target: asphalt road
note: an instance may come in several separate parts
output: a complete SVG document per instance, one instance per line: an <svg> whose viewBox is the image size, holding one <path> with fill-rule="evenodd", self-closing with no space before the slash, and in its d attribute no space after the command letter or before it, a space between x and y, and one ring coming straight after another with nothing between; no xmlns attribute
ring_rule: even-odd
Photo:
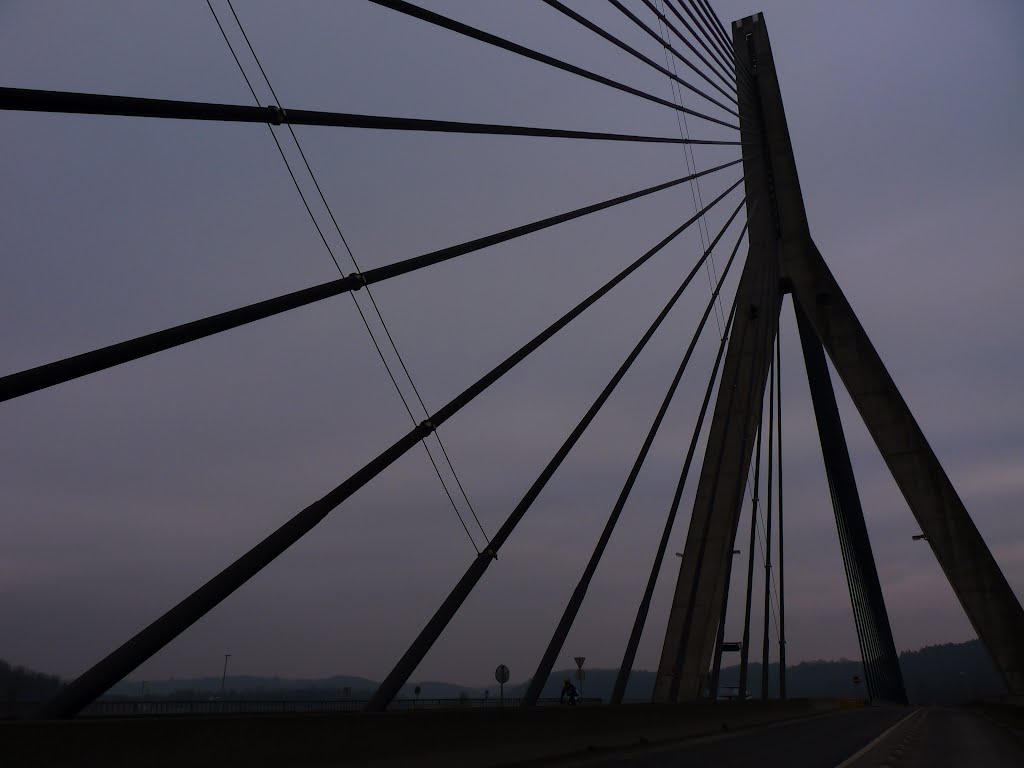
<svg viewBox="0 0 1024 768"><path fill-rule="evenodd" d="M1019 768L1024 765L1024 740L1010 731L991 722L975 711L958 709L930 708L922 711L861 759L849 768L867 768L877 766L891 766L895 768L944 768L948 767Z"/></svg>
<svg viewBox="0 0 1024 768"><path fill-rule="evenodd" d="M1021 768L1024 764L1024 739L971 710L936 708L919 709L873 707L750 730L680 745L565 761L560 764L609 768L689 768L699 766L722 768L935 768Z"/></svg>
<svg viewBox="0 0 1024 768"><path fill-rule="evenodd" d="M911 709L872 707L759 728L667 748L660 748L602 757L597 756L577 762L567 761L567 765L596 766L603 768L688 768L692 766L713 766L721 768L833 768L856 753L910 713Z"/></svg>

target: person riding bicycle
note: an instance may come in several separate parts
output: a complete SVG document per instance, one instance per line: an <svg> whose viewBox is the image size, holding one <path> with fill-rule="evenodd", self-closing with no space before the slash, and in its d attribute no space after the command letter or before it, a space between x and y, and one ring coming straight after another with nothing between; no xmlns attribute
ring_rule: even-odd
<svg viewBox="0 0 1024 768"><path fill-rule="evenodd" d="M569 679L565 679L562 687L560 698L560 703L567 703L570 705L576 705L579 695L577 690Z"/></svg>

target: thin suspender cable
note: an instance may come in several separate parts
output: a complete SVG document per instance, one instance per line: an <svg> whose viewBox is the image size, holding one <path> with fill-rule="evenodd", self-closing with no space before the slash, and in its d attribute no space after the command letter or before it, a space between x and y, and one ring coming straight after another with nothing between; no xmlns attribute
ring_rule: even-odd
<svg viewBox="0 0 1024 768"><path fill-rule="evenodd" d="M681 0L680 5L685 8L689 6L686 12L707 37L708 40L729 63L731 45L728 40L708 18L701 3L694 0ZM695 17L689 9L696 13Z"/></svg>
<svg viewBox="0 0 1024 768"><path fill-rule="evenodd" d="M731 41L727 41L727 45L723 46L715 31L708 28L703 16L698 17L693 11L695 7L691 0L680 0L679 5L698 29L700 30L700 34L717 54L715 58L722 63L727 70L733 72L739 88L748 90L751 85L750 73L745 63L739 64L734 52ZM666 0L674 15L682 21L682 17L675 8L673 0ZM687 28L697 35L687 23Z"/></svg>
<svg viewBox="0 0 1024 768"><path fill-rule="evenodd" d="M731 86L736 89L738 102L749 96L751 89L751 82L747 73L737 67L734 55L723 55L719 48L705 31L702 25L693 14L685 3L679 3L698 29L694 29L678 11L672 0L664 0L666 6L683 25L690 34L709 54L718 66L726 72L731 80ZM680 39L685 40L679 30L670 26Z"/></svg>
<svg viewBox="0 0 1024 768"><path fill-rule="evenodd" d="M771 586L772 594L771 614L776 624L774 630L776 634L776 639L778 639L778 633L777 624L778 620L777 607L777 590L775 584L775 577L773 572ZM763 521L759 520L758 531L758 550L761 556L761 563L763 568L766 562L765 549L765 542L764 537L765 533Z"/></svg>
<svg viewBox="0 0 1024 768"><path fill-rule="evenodd" d="M717 51L711 47L701 34L697 33L675 8L669 0L666 0L665 5L683 25L693 39L700 45L713 61L709 60L698 52L687 43L687 39L678 30L674 30L677 37L700 57L702 62L731 88L737 89L738 85L736 75L732 68L722 61Z"/></svg>
<svg viewBox="0 0 1024 768"><path fill-rule="evenodd" d="M732 115L739 117L739 113L679 77L677 73L670 72L652 59L608 32L601 27L557 0L541 0L548 5L584 26L628 53L659 71L689 90L701 96ZM735 105L736 101L732 96L727 96Z"/></svg>
<svg viewBox="0 0 1024 768"><path fill-rule="evenodd" d="M706 540L710 524L711 513L717 489L725 443L723 439L719 452L719 457L717 462L711 502L705 515L703 528L700 539L701 544L699 551L686 612L684 617L676 660L670 682L668 700L673 703L677 700L681 681L681 667L686 657L688 649L688 638L692 625L695 594L699 584L699 576L702 570L705 549L703 545ZM726 431L733 414L733 403L736 387L736 370L732 381L727 385L723 378L720 387L728 386L729 395L726 422ZM746 346L750 324L746 323L739 341L739 348L741 352ZM693 514L697 514L695 508Z"/></svg>
<svg viewBox="0 0 1024 768"><path fill-rule="evenodd" d="M778 620L779 642L779 683L780 699L786 700L786 654L784 596L784 544L783 521L783 461L782 414L781 342L781 332L776 337L776 377L778 434L777 443L778 485L778 590L779 616Z"/></svg>
<svg viewBox="0 0 1024 768"><path fill-rule="evenodd" d="M696 40L698 40L713 59L722 66L725 71L729 73L736 84L738 90L744 86L743 73L738 71L734 62L727 50L723 49L715 32L709 30L703 18L694 14L692 3L685 0L680 0L679 5L689 19L693 26L684 19L675 5L675 0L666 0L666 3L673 14L684 26Z"/></svg>
<svg viewBox="0 0 1024 768"><path fill-rule="evenodd" d="M775 392L774 361L769 371L770 390L769 403L768 458L766 525L765 583L764 592L764 614L762 660L762 699L768 700L769 696L769 642L772 576L771 571L772 538L771 533L772 526L773 486L773 454L774 432Z"/></svg>
<svg viewBox="0 0 1024 768"><path fill-rule="evenodd" d="M279 154L287 169L297 192L337 271L342 278L347 277L324 234L310 206L286 155L271 125L267 125ZM378 355L399 397L413 424L417 423L416 417L413 413L381 348L355 295L350 293L350 297ZM423 447L439 481L461 525L465 531L475 551L479 554L479 549L441 473L425 439ZM206 2L221 34L257 104L259 99L210 0ZM242 25L229 0L228 5L265 80L279 108L280 102L255 53ZM334 217L307 162L306 167L333 221ZM293 129L289 124L288 128L304 161L306 160ZM335 220L335 226L350 256L355 260ZM486 542L486 533L483 534ZM355 269L359 271L358 264Z"/></svg>
<svg viewBox="0 0 1024 768"><path fill-rule="evenodd" d="M691 62L672 46L668 43L667 47L674 57L681 61L713 88L735 103L737 99L736 94L728 92L710 78L706 73ZM663 45L665 44L653 29L618 0L608 0L611 4L651 37Z"/></svg>
<svg viewBox="0 0 1024 768"><path fill-rule="evenodd" d="M313 171L293 127L289 124L287 127L312 181L340 239L357 273L362 270ZM371 289L366 286L367 296L401 367L425 416L430 413L424 401L373 296ZM439 432L434 432L435 437L450 471L463 498L486 543L488 537L445 447ZM282 109L280 100L235 10L232 0L226 0L247 45L279 109ZM454 509L461 519L461 515L453 500L432 456L424 440L424 447ZM416 421L382 353L381 357L414 425ZM344 273L334 260L339 272L344 277ZM353 293L353 301L358 305Z"/></svg>
<svg viewBox="0 0 1024 768"><path fill-rule="evenodd" d="M715 645L713 651L712 670L708 688L709 698L717 701L720 684L720 680L724 641L732 576L732 561L734 553L729 553L728 558L728 565L725 572L720 605L720 614ZM749 485L752 468L748 466L748 471L744 477L737 477L738 495L739 502L738 509L742 508L746 489ZM735 542L739 527L740 515L737 511L736 524L733 530L731 541Z"/></svg>
<svg viewBox="0 0 1024 768"><path fill-rule="evenodd" d="M40 710L37 716L44 719L63 718L73 716L187 629L319 524L332 511L411 449L430 433L458 412L616 286L638 269L695 221L696 215L684 223L478 380L360 469L317 501L302 510L217 575L64 688ZM495 537L488 549L476 558L478 563L495 555L494 543L504 541ZM714 206L742 183L742 177L708 206Z"/></svg>
<svg viewBox="0 0 1024 768"><path fill-rule="evenodd" d="M661 568L682 495L696 449L728 339L736 309L736 297L726 324L725 335L721 338L718 350L681 472L663 530L644 594L638 609L610 701L613 706L622 703L636 653L648 615L653 594Z"/></svg>
<svg viewBox="0 0 1024 768"><path fill-rule="evenodd" d="M711 5L703 0L692 0L699 9L703 9L703 18L707 19L708 28L712 33L717 35L721 43L726 47L727 51L731 51L732 46L732 42L727 30L717 13Z"/></svg>
<svg viewBox="0 0 1024 768"><path fill-rule="evenodd" d="M719 491L721 474L730 426L734 413L734 402L740 368L738 364L728 385L728 398L725 402L725 418L720 437L717 457L710 487L710 497L703 509L703 522L700 536L696 544L697 554L676 650L676 657L669 683L668 701L677 701L687 657L697 596L703 574L703 568L711 522ZM774 305L772 287L777 284L777 266L761 260L755 264L759 271L751 274L752 283L758 289L752 296L749 310L750 316L736 347L737 359L742 360L748 341L748 334L752 326L760 326L753 341L756 361L760 359L761 351L768 345L768 333L776 328L777 309ZM739 441L740 459L745 449L747 432L750 424L753 387L748 387L746 402L743 408L744 418L740 433L745 438ZM773 315L769 317L764 311L767 307L758 307L763 299L771 304ZM736 529L734 524L730 549L735 538ZM705 465L708 460L709 446L705 453ZM693 515L699 514L695 502ZM738 488L741 503L743 488ZM757 319L763 316L765 321L758 323ZM722 387L726 386L723 373Z"/></svg>
<svg viewBox="0 0 1024 768"><path fill-rule="evenodd" d="M0 378L0 402L12 399L248 324L399 276L532 233L686 183L691 177L687 176L641 190L442 249L324 283L182 324L11 374ZM699 172L693 177L700 177L740 163L741 159ZM742 182L741 178L730 190Z"/></svg>
<svg viewBox="0 0 1024 768"><path fill-rule="evenodd" d="M714 283L717 279L717 271L713 254L706 266L708 272L709 286L713 291ZM690 187L695 211L703 206L699 185L691 182ZM724 316L724 310L719 299L716 309L715 317L720 339L723 334ZM677 111L676 116L677 127L681 138L688 135L688 125L685 119L685 114L681 115ZM703 247L710 237L707 228L707 221L705 217L699 223L698 227ZM692 173L695 166L695 157L692 152L687 152L684 144L684 159L686 163L687 172ZM682 104L682 94L670 80L670 85L672 89L673 99ZM668 52L663 46L663 53L667 63L675 69L674 61L668 56ZM659 31L664 35L664 30L659 19Z"/></svg>
<svg viewBox="0 0 1024 768"><path fill-rule="evenodd" d="M359 129L551 138L618 142L675 144L686 143L675 137L670 137L485 123L439 120L280 108L276 106L254 106L158 99L101 94L0 87L0 110L210 121L298 125ZM705 145L742 145L742 141L727 140L691 139L687 143Z"/></svg>
<svg viewBox="0 0 1024 768"><path fill-rule="evenodd" d="M705 257L702 256L687 275L679 287L562 445L492 539L488 551L477 557L368 702L366 711L381 711L385 709L418 666L474 588L497 555L498 550L510 536L559 466L596 416L645 346L667 316L699 270Z"/></svg>
<svg viewBox="0 0 1024 768"><path fill-rule="evenodd" d="M741 647L740 675L738 696L742 699L746 696L748 684L750 627L752 608L752 599L759 493L759 485L762 441L763 433L761 426L763 422L763 409L758 427L754 468L754 479L752 492L751 519L749 542L744 618L744 626Z"/></svg>
<svg viewBox="0 0 1024 768"><path fill-rule="evenodd" d="M749 87L753 85L753 74L747 62L741 60L736 56L732 34L726 28L710 4L697 0L699 5L703 5L707 9L710 28L716 33L729 62L737 71L738 76L744 79Z"/></svg>
<svg viewBox="0 0 1024 768"><path fill-rule="evenodd" d="M616 525L655 439L698 341L712 312L726 275L732 264L747 227L744 223L719 283L716 287L680 363L603 529L588 563L567 605L533 677L522 699L522 705L527 707L535 705L548 678L585 597L592 578L599 564ZM732 222L730 217L704 254L705 259L721 239Z"/></svg>
<svg viewBox="0 0 1024 768"><path fill-rule="evenodd" d="M526 47L442 15L417 6L404 0L368 0L378 5L412 17L547 65L605 85L615 89L664 106L681 109L667 100L596 73ZM705 120L738 130L739 126L690 110L685 110L690 114Z"/></svg>
<svg viewBox="0 0 1024 768"><path fill-rule="evenodd" d="M681 33L662 11L658 10L650 0L642 0L645 6L657 16L658 20L670 29L675 35L680 40L699 56L708 68L720 79L724 79L727 85L736 95L734 100L738 103L740 95L738 86L734 79L731 83L728 79L722 78L717 69L710 64L686 39ZM616 3L619 0L609 0ZM741 116L741 120L746 119Z"/></svg>

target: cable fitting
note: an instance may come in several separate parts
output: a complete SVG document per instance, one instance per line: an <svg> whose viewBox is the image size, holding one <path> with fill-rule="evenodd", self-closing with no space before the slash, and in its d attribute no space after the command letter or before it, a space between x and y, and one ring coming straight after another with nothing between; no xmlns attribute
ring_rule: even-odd
<svg viewBox="0 0 1024 768"><path fill-rule="evenodd" d="M286 117L286 113L284 109L274 105L272 105L267 107L270 114L270 124L275 125L281 125L284 121Z"/></svg>
<svg viewBox="0 0 1024 768"><path fill-rule="evenodd" d="M433 433L436 429L435 425L428 419L420 423L419 427L426 430L428 434Z"/></svg>
<svg viewBox="0 0 1024 768"><path fill-rule="evenodd" d="M484 550L481 554L488 557L490 559L497 560L497 552L493 548L489 547Z"/></svg>
<svg viewBox="0 0 1024 768"><path fill-rule="evenodd" d="M358 291L359 290L368 284L368 282L364 274L360 272L352 272L349 276L356 284L353 290Z"/></svg>

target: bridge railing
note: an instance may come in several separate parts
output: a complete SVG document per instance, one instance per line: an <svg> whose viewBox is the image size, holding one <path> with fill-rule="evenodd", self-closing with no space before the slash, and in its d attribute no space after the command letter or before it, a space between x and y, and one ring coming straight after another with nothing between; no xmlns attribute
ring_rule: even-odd
<svg viewBox="0 0 1024 768"><path fill-rule="evenodd" d="M171 715L224 715L247 714L335 713L363 711L367 700L352 699L297 700L277 699L268 700L254 699L227 700L215 699L172 700L167 699L97 700L82 712L81 716L94 717L166 716ZM389 707L390 711L457 709L497 709L518 707L522 700L517 697L508 697L503 700L496 698L441 698L395 699ZM542 706L556 706L560 703L558 698L541 698L537 703ZM582 703L590 706L603 703L599 698L587 698Z"/></svg>

